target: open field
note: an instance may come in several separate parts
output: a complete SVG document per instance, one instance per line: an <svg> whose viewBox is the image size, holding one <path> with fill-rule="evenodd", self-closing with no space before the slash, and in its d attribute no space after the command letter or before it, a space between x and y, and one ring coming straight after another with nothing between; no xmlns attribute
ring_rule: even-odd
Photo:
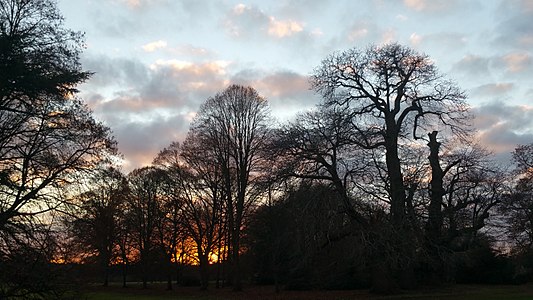
<svg viewBox="0 0 533 300"><path fill-rule="evenodd" d="M500 299L520 300L533 299L533 284L519 285L498 286L478 285L458 285L436 289L428 289L403 292L397 295L386 296L374 295L365 290L343 291L283 291L276 294L272 286L260 286L246 287L243 292L234 293L229 288L221 289L212 288L207 291L201 291L196 287L175 287L173 291L166 291L164 285L154 284L144 291L139 285L132 285L125 289L119 287L111 286L106 288L99 286L91 286L86 288L85 299L90 300L183 300L202 300L217 299L221 300L232 299L242 300L247 299L263 299L267 300L282 299L324 299L328 300L341 299L444 299L448 300L463 299L469 300Z"/></svg>

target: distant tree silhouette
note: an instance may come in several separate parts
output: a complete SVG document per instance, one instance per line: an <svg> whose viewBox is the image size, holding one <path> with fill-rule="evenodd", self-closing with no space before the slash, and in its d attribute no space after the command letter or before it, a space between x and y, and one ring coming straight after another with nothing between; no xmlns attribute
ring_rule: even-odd
<svg viewBox="0 0 533 300"><path fill-rule="evenodd" d="M194 133L190 132L183 144L173 143L161 151L155 161L160 164L164 165L172 180L172 184L176 189L175 196L181 206L181 225L185 234L194 241L200 269L201 289L208 289L210 257L213 253L218 242L221 238L219 227L223 225L224 191L220 165L215 163L215 157L196 140Z"/></svg>
<svg viewBox="0 0 533 300"><path fill-rule="evenodd" d="M519 254L533 256L533 171L533 144L518 145L513 152L513 159L516 164L516 174L518 178L510 195L504 202L502 207L502 211L507 221L507 225L506 232L511 240L515 245L515 251ZM532 270L529 272L533 274Z"/></svg>
<svg viewBox="0 0 533 300"><path fill-rule="evenodd" d="M191 127L199 144L211 154L221 169L225 201L230 258L232 266L232 282L234 290L241 290L240 250L241 246L241 232L246 211L256 199L257 195L253 188L254 177L260 169L260 164L269 128L269 113L266 100L259 95L254 88L232 85L208 100L201 107Z"/></svg>
<svg viewBox="0 0 533 300"><path fill-rule="evenodd" d="M164 195L164 187L168 182L164 171L155 167L144 167L142 168L133 170L128 176L128 180L130 187L130 192L128 200L128 210L134 242L139 254L139 263L141 267L143 288L147 288L148 280L152 270L151 265L156 261L157 235L158 226L161 216L161 207L163 203L162 198Z"/></svg>
<svg viewBox="0 0 533 300"><path fill-rule="evenodd" d="M78 246L77 250L91 257L93 250L96 254L103 272L103 285L107 286L109 282L109 269L114 260L120 256L119 249L119 238L122 212L125 208L125 203L128 196L128 185L125 177L119 170L112 168L105 168L96 172L88 178L88 190L80 194L76 199L80 202L78 211L74 211L70 214L73 218L69 225L74 241Z"/></svg>

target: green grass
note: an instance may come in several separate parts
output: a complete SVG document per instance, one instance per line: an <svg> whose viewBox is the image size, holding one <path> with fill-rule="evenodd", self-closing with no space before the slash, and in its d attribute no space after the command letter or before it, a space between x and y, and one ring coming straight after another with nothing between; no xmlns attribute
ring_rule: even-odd
<svg viewBox="0 0 533 300"><path fill-rule="evenodd" d="M300 300L315 299L333 300L338 299L410 299L481 300L507 299L512 300L533 300L533 284L521 285L498 286L480 285L459 285L435 289L424 289L412 291L405 291L399 294L386 296L374 295L365 290L347 291L286 291L276 294L272 286L255 286L245 287L244 292L234 293L229 288L221 289L212 288L208 291L201 291L195 287L177 287L171 291L165 291L165 285L159 284L152 284L146 291L138 285L132 285L125 289L115 286L105 288L100 286L91 286L86 289L85 300L204 300L215 299L219 300L232 299L296 299Z"/></svg>

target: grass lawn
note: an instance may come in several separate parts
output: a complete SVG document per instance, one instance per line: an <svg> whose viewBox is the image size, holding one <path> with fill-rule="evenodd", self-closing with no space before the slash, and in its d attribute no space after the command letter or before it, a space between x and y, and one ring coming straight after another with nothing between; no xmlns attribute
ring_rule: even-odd
<svg viewBox="0 0 533 300"><path fill-rule="evenodd" d="M449 300L462 299L470 300L499 299L520 300L533 299L533 284L519 285L498 286L480 285L458 285L436 289L428 289L403 292L397 295L385 296L374 295L365 290L343 291L283 291L277 294L272 286L255 286L245 287L243 292L234 293L229 288L219 289L212 288L207 291L201 291L196 287L176 287L171 291L166 291L164 284L152 284L144 291L139 284L132 284L126 289L116 286L105 287L97 286L88 286L84 295L86 300L171 300L201 300L218 299L222 300L231 299L243 300L248 299L323 299L327 300L344 299L445 299Z"/></svg>

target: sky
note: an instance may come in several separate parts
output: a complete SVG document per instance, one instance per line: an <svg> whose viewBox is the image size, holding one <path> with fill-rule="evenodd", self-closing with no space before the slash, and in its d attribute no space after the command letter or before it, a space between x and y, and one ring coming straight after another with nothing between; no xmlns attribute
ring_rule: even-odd
<svg viewBox="0 0 533 300"><path fill-rule="evenodd" d="M150 164L157 153L172 142L183 140L200 105L208 98L223 90L230 84L250 85L269 101L272 113L280 122L286 122L298 113L312 108L321 100L310 88L308 78L326 57L336 51L397 42L429 55L441 72L456 82L468 95L467 101L476 117L473 122L479 142L503 161L508 160L515 145L533 143L533 0L281 0L273 1L193 0L57 0L68 28L85 33L86 48L81 58L83 69L94 72L92 78L79 87L79 97L85 100L96 117L111 128L123 155L125 171Z"/></svg>

